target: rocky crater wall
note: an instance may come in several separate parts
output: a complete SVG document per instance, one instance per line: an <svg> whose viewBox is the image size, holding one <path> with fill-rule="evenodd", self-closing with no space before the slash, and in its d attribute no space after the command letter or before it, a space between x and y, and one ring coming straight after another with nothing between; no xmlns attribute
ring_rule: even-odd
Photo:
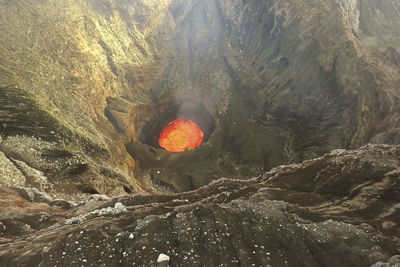
<svg viewBox="0 0 400 267"><path fill-rule="evenodd" d="M400 1L350 0L76 0L55 1L0 0L0 266L271 266L399 266L400 242L400 108ZM169 152L157 145L158 135L165 125L182 115L196 122L204 133L204 142L197 148L178 153Z"/></svg>
<svg viewBox="0 0 400 267"><path fill-rule="evenodd" d="M162 184L157 190L187 191L221 177L248 179L279 165L313 158L337 148L355 148L370 142L395 144L399 142L399 38L398 33L399 1L378 4L372 1L225 1L221 0L183 1L66 1L62 3L47 1L36 3L20 0L1 2L0 80L1 122L2 150L7 158L23 161L47 177L56 191L114 194L154 191L153 187ZM198 151L190 151L184 156L166 154L145 137L144 133L154 139L159 128L150 129L152 122L162 119L167 107L183 99L190 99L206 108L214 124L208 140ZM44 167L22 150L35 151L46 161L54 163L55 168ZM26 138L33 140L19 147ZM60 155L64 160L56 162Z"/></svg>

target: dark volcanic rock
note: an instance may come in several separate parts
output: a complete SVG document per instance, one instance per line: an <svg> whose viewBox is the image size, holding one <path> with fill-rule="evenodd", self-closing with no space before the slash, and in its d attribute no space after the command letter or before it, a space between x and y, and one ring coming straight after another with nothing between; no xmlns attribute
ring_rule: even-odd
<svg viewBox="0 0 400 267"><path fill-rule="evenodd" d="M169 255L169 266L368 266L385 262L396 266L396 254L400 254L400 210L398 206L400 191L400 146L369 145L356 151L338 150L319 158L296 165L281 166L259 177L248 180L221 179L194 191L170 195L135 195L106 200L96 198L61 214L68 219L48 227L46 223L41 227L34 228L26 235L7 233L0 248L0 261L5 266L157 266L157 260L160 254ZM48 209L49 219L56 219L58 214ZM16 195L8 189L1 192ZM10 201L8 206L15 206L16 202Z"/></svg>

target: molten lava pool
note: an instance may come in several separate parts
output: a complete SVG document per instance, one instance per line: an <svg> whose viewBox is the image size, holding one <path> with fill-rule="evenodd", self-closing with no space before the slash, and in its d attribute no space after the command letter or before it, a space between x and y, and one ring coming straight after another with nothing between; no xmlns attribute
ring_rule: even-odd
<svg viewBox="0 0 400 267"><path fill-rule="evenodd" d="M168 124L162 131L159 138L159 145L168 151L173 152L182 152L189 148L189 149L193 149L197 147L202 144L204 134L201 130L193 121L184 119L177 119Z"/></svg>

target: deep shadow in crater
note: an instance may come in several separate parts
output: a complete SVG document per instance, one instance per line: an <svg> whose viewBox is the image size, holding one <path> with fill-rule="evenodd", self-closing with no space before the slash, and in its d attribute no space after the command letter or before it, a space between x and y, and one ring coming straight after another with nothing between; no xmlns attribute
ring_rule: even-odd
<svg viewBox="0 0 400 267"><path fill-rule="evenodd" d="M173 192L183 192L192 190L207 184L229 172L232 172L233 166L226 167L222 162L224 158L220 146L214 144L220 144L220 134L217 121L214 112L199 100L186 98L177 100L167 100L157 104L151 109L152 115L141 125L137 123L137 140L129 142L126 146L127 151L137 163L136 172L136 176L148 179L157 190ZM170 123L178 119L187 119L193 121L202 131L204 135L202 144L194 149L189 149L185 151L177 153L168 151L160 147L158 141L162 130Z"/></svg>
<svg viewBox="0 0 400 267"><path fill-rule="evenodd" d="M197 124L204 134L204 135L202 144L208 141L215 127L214 118L203 103L187 99L175 101L161 110L148 122L144 126L139 137L139 141L156 148L160 148L158 141L162 130L171 122L177 119L188 119Z"/></svg>

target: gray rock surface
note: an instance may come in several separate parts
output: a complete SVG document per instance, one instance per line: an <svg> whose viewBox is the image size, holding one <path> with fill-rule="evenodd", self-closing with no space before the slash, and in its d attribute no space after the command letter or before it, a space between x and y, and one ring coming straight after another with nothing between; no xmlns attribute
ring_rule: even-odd
<svg viewBox="0 0 400 267"><path fill-rule="evenodd" d="M31 201L24 210L12 208L26 200L16 198L13 190L2 189L0 206L4 217L0 221L9 231L3 231L0 248L0 262L8 266L133 266L157 266L158 256L162 253L170 257L169 266L368 266L388 263L382 266L395 266L400 252L399 210L400 182L400 146L370 145L354 151L336 151L319 158L292 165L282 166L253 179L245 180L222 179L191 192L168 195L134 195L105 200L93 200L65 211ZM35 210L41 204L43 221L28 221L30 210ZM29 227L26 232L10 230L17 227ZM67 222L79 217L86 218L71 224ZM112 212L118 208L123 208L123 212ZM333 182L337 186L328 186Z"/></svg>
<svg viewBox="0 0 400 267"><path fill-rule="evenodd" d="M3 186L24 186L26 181L25 177L19 169L14 165L12 161L5 156L5 154L0 151L0 185Z"/></svg>

